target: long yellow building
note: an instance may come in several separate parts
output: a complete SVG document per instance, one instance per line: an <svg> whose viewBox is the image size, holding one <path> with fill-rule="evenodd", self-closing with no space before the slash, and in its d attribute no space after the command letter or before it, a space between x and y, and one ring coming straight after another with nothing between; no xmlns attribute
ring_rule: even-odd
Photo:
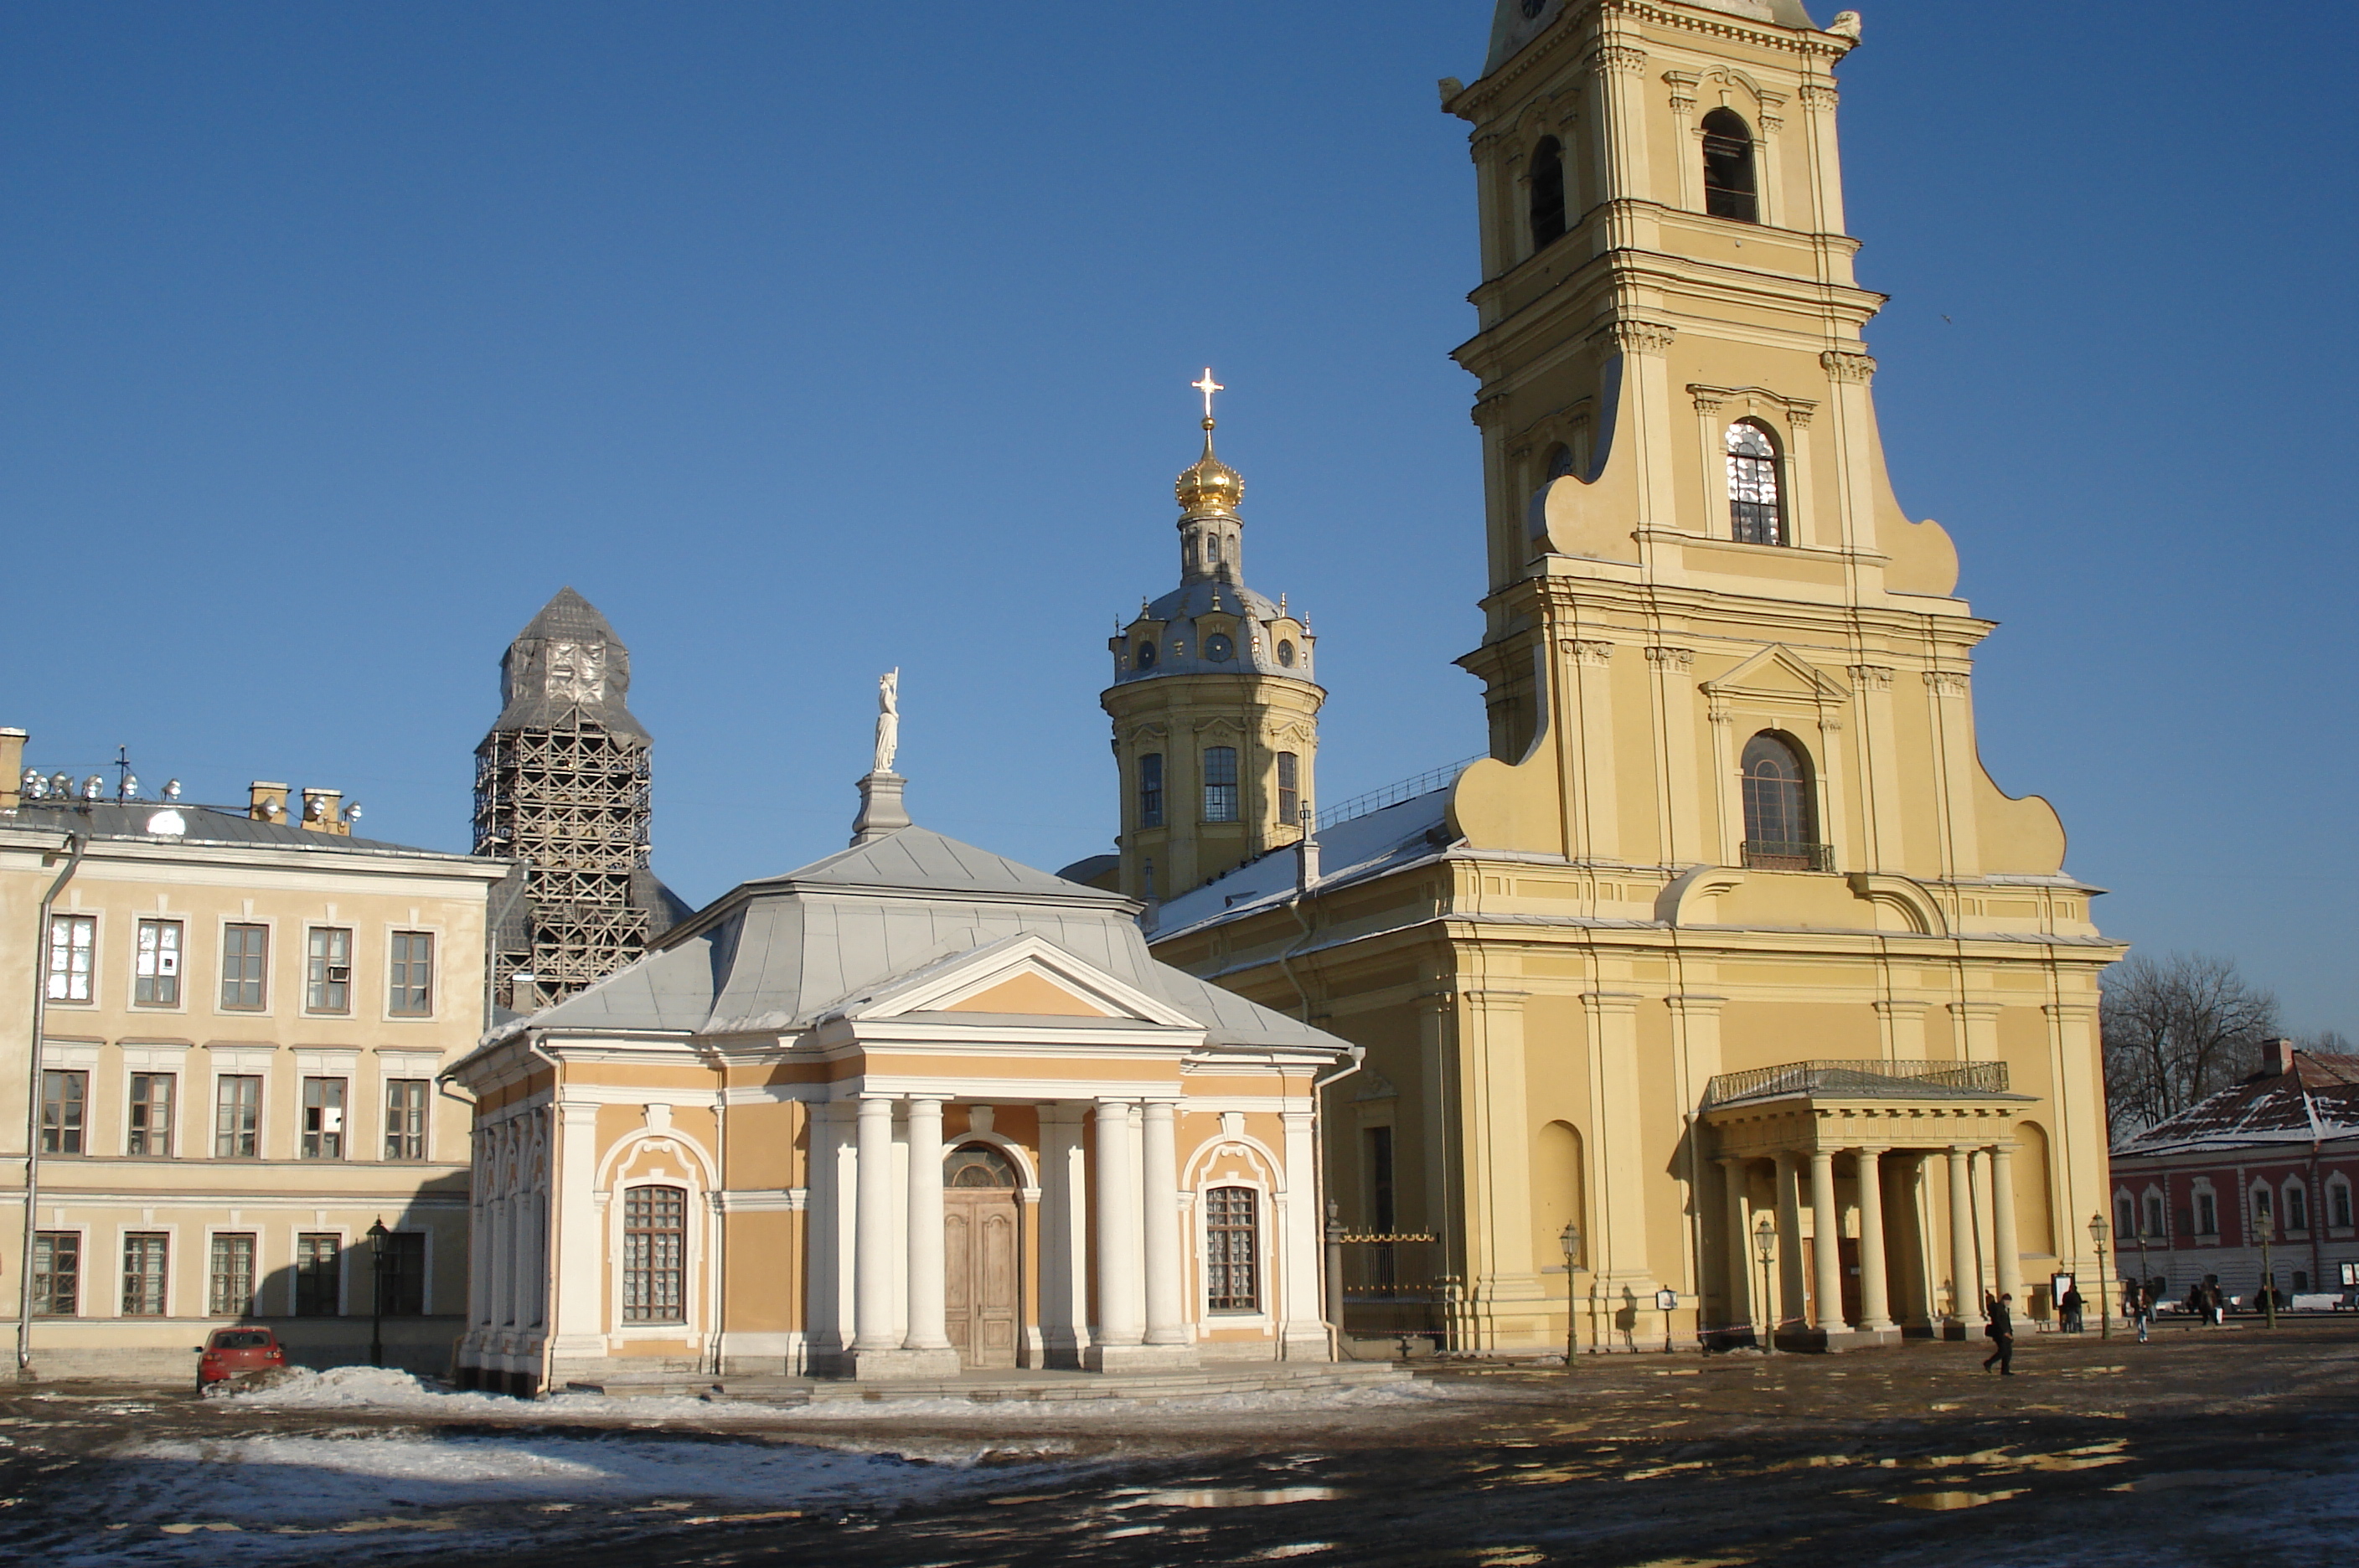
<svg viewBox="0 0 2359 1568"><path fill-rule="evenodd" d="M2064 833L2046 801L2004 794L1975 753L1972 651L1993 628L1954 593L1958 558L1944 529L1902 511L1885 471L1863 329L1884 300L1856 283L1843 211L1834 67L1859 40L1853 15L1817 27L1795 0L1502 0L1481 80L1442 82L1445 109L1471 125L1484 256L1476 334L1456 356L1480 381L1490 586L1482 644L1460 662L1484 683L1492 749L1445 789L1329 828L1315 850L1281 848L1162 908L1156 955L1363 1044L1367 1070L1331 1092L1328 1184L1357 1236L1346 1317L1355 1332L1428 1328L1464 1350L1560 1345L1571 1306L1584 1344L1785 1338L1838 1347L1914 1333L1978 1334L1988 1293L2042 1312L2052 1274L2082 1267L2082 1218L2105 1206L2096 974L2122 952L2090 923L2093 889L2063 872Z"/></svg>

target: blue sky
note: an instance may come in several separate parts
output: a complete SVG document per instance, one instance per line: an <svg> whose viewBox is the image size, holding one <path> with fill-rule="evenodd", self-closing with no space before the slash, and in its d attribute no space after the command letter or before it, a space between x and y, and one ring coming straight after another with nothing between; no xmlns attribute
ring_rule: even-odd
<svg viewBox="0 0 2359 1568"><path fill-rule="evenodd" d="M90 772L127 744L142 774L230 800L255 777L338 787L367 803L372 835L463 848L472 766L506 639L564 582L605 610L635 654L634 706L657 736L657 868L693 900L837 848L850 822L878 670L903 668L904 768L919 821L1051 868L1109 843L1115 813L1100 690L1113 620L1176 578L1169 476L1193 457L1193 376L1209 362L1224 383L1222 452L1247 475L1248 577L1311 613L1329 689L1321 780L1330 801L1481 749L1479 687L1450 663L1478 637L1482 550L1472 382L1446 356L1471 332L1475 253L1463 125L1438 113L1434 79L1478 72L1488 0L1092 5L0 5L0 496L14 540L13 659L0 702L42 767ZM2359 34L2351 7L2249 4L2235 27L2157 26L2150 4L1875 5L1843 82L1849 212L1864 282L1895 297L1870 330L1883 428L1903 506L1951 528L1976 611L2002 622L1978 664L1981 745L2000 785L2056 801L2107 930L2146 947L2227 953L2284 997L2292 1026L2359 1031L2354 920L2352 195L2339 97Z"/></svg>

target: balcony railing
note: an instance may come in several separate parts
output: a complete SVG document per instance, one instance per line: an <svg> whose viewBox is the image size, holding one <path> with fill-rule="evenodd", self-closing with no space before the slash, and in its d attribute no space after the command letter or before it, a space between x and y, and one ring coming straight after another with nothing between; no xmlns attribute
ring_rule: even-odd
<svg viewBox="0 0 2359 1568"><path fill-rule="evenodd" d="M1744 1099L1824 1093L1847 1096L1915 1098L1932 1093L2006 1094L2010 1083L2006 1062L1908 1062L1872 1060L1805 1062L1714 1076L1707 1086L1703 1103L1709 1106Z"/></svg>
<svg viewBox="0 0 2359 1568"><path fill-rule="evenodd" d="M1802 842L1747 840L1741 844L1741 857L1745 866L1752 869L1832 872L1834 868L1832 844Z"/></svg>

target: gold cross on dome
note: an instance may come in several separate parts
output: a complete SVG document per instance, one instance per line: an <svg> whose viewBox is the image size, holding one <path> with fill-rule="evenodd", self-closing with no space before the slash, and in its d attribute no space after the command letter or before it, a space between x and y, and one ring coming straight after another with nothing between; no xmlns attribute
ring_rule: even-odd
<svg viewBox="0 0 2359 1568"><path fill-rule="evenodd" d="M1209 422L1212 418L1212 399L1215 393L1226 389L1223 386L1214 381L1210 367L1205 367L1201 379L1190 385L1202 393L1205 411L1204 417Z"/></svg>

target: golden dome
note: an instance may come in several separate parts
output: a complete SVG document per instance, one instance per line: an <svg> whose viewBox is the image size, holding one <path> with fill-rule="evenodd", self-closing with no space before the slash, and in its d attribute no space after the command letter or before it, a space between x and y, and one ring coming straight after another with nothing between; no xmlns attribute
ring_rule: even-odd
<svg viewBox="0 0 2359 1568"><path fill-rule="evenodd" d="M1245 485L1239 473L1216 459L1211 436L1215 422L1208 418L1203 422L1205 436L1203 454L1197 463L1180 474L1175 484L1175 494L1184 514L1212 513L1233 513L1242 497Z"/></svg>

